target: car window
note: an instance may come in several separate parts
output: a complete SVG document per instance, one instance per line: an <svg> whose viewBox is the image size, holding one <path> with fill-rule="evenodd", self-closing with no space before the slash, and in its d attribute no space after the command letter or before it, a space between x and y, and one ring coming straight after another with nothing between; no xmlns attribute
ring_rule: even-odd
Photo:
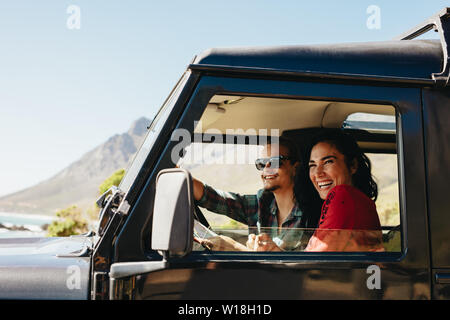
<svg viewBox="0 0 450 320"><path fill-rule="evenodd" d="M256 169L255 160L260 158L266 143L272 139L278 141L280 135L294 141L302 154L313 136L325 129L342 129L356 138L359 145L371 162L372 174L378 186L378 196L375 202L380 228L376 230L351 228L331 228L321 229L319 224L306 226L299 223L286 223L281 226L268 223L261 225L260 221L242 219L241 213L227 213L225 209L219 210L208 210L197 202L199 208L209 224L208 228L197 224L195 230L196 240L193 251L231 251L254 252L252 236L265 234L282 251L294 252L311 251L334 251L401 252L401 237L398 182L395 110L393 106L341 102L319 101L216 95L211 100L194 130L195 134L200 137L184 149L183 157L178 161L178 166L189 170L194 178L204 183L208 190L226 198L220 206L227 207L236 199L242 202L238 205L246 209L263 205L260 195L264 192L262 173ZM268 211L274 213L278 208L273 196L266 204ZM323 202L317 216L323 208ZM264 238L257 237L267 243Z"/></svg>

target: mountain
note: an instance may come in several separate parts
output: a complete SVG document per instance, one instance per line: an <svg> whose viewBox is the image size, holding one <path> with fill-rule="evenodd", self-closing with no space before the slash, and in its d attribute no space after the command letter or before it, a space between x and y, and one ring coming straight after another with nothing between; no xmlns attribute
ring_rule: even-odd
<svg viewBox="0 0 450 320"><path fill-rule="evenodd" d="M36 213L52 215L57 211L72 205L76 205L82 209L86 209L92 206L99 195L98 186L108 177L119 168L126 168L141 144L151 120L143 117L134 122L127 132L110 137L107 141L88 152L79 159L49 179L29 188L0 198L0 211L6 212L29 213Z"/></svg>

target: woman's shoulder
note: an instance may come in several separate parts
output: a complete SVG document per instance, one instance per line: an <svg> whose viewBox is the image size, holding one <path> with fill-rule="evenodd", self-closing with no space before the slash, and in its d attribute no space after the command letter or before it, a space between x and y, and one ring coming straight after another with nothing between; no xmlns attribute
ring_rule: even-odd
<svg viewBox="0 0 450 320"><path fill-rule="evenodd" d="M357 191L361 192L357 188L350 185L345 184L341 184L336 186L331 189L331 193L332 191L337 192L352 192Z"/></svg>
<svg viewBox="0 0 450 320"><path fill-rule="evenodd" d="M329 193L322 209L322 219L326 216L333 217L332 221L336 221L333 225L334 228L347 229L379 229L379 222L377 213L375 203L360 190L350 185L339 185L332 189Z"/></svg>
<svg viewBox="0 0 450 320"><path fill-rule="evenodd" d="M333 188L329 193L324 203L324 206L335 207L335 208L342 207L346 209L347 214L353 211L358 211L364 208L371 211L375 210L376 212L375 203L370 198L357 188L349 185L338 185Z"/></svg>
<svg viewBox="0 0 450 320"><path fill-rule="evenodd" d="M344 197L355 200L357 199L359 200L372 201L371 199L360 190L357 188L350 185L338 185L331 189L330 191L327 197L327 198L331 198L330 200L337 197Z"/></svg>

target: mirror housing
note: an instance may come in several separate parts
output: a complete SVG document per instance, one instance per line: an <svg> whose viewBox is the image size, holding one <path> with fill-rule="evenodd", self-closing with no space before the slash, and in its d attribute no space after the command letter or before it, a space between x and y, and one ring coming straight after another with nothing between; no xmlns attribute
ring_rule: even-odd
<svg viewBox="0 0 450 320"><path fill-rule="evenodd" d="M156 187L153 214L153 218L151 242L151 246L153 250L162 251L165 256L176 256L181 257L186 255L192 251L193 239L194 204L193 189L193 183L191 175L187 170L178 168L161 170L158 174L156 180Z"/></svg>

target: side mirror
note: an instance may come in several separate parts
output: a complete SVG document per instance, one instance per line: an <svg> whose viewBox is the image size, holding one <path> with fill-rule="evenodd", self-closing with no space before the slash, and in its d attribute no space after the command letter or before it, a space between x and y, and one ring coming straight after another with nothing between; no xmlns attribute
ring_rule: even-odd
<svg viewBox="0 0 450 320"><path fill-rule="evenodd" d="M193 239L193 219L194 208L193 185L192 178L189 172L183 169L176 168L161 170L158 174L156 181L156 186L153 215L153 220L151 242L152 249L162 251L165 256L184 256L192 251Z"/></svg>

